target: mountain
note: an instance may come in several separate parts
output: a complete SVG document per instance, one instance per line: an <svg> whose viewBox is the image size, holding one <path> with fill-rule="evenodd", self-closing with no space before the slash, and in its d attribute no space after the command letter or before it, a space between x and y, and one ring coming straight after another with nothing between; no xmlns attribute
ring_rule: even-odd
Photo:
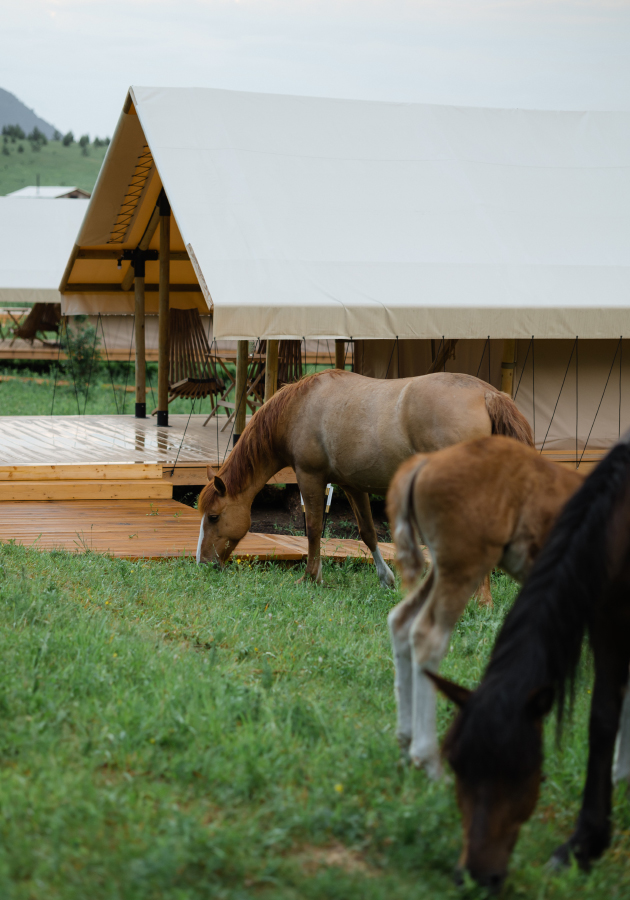
<svg viewBox="0 0 630 900"><path fill-rule="evenodd" d="M0 88L0 131L4 125L19 125L27 135L36 127L45 134L47 138L52 139L54 127L39 117L16 97L8 91Z"/></svg>

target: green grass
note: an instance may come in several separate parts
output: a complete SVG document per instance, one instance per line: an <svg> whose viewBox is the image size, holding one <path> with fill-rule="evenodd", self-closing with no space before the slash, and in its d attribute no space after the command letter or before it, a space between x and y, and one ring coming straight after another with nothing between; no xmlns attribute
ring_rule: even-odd
<svg viewBox="0 0 630 900"><path fill-rule="evenodd" d="M59 185L76 186L88 191L92 191L107 148L90 145L88 149L88 156L82 156L82 150L77 143L65 147L58 141L50 141L38 151L32 149L29 141L18 141L14 143L9 142L5 145L9 151L9 155L0 154L0 196L30 185L35 185L38 174L42 185ZM17 151L19 146L23 148L22 152Z"/></svg>
<svg viewBox="0 0 630 900"><path fill-rule="evenodd" d="M83 414L92 415L111 415L123 412L133 414L135 399L133 392L125 392L121 388L134 385L135 369L133 363L112 363L108 366L101 346L101 361L90 376L90 386L85 404L85 395L75 393L70 364L64 363L65 371L59 375L59 379L72 382L65 386L54 386L54 372L48 363L37 365L26 361L20 364L5 362L0 368L0 375L15 376L15 380L0 381L0 415L10 416L23 415L50 415L52 409L55 415L72 415ZM147 408L149 412L157 406L157 363L150 363L147 367ZM174 414L190 414L193 401L178 399L169 404L169 411ZM210 397L194 403L193 414L209 414L211 410ZM42 385L27 379L43 379ZM316 367L311 366L308 373Z"/></svg>
<svg viewBox="0 0 630 900"><path fill-rule="evenodd" d="M0 415L8 416L25 415L50 415L52 409L55 415L74 415L83 414L92 415L113 415L123 412L123 402L125 414L133 414L135 401L134 393L122 390L125 384L134 386L134 365L112 364L111 371L104 364L92 376L85 405L85 395L76 393L72 383L65 386L54 385L54 374L48 371L48 366L42 366L38 372L34 367L5 364L0 371L0 375L16 376L10 381L0 381ZM147 409L149 413L157 404L157 364L148 366L153 392L147 383ZM171 413L191 413L191 400L176 400L168 406ZM195 402L194 413L209 413L211 408L209 399ZM59 374L59 379L72 381L70 372ZM42 379L41 384L26 379L31 378Z"/></svg>
<svg viewBox="0 0 630 900"><path fill-rule="evenodd" d="M8 545L0 549L0 895L8 900L85 900L175 900L265 898L276 900L385 900L478 898L477 889L456 890L451 876L460 848L460 827L452 783L431 784L423 774L400 767L396 745L392 663L386 624L387 612L401 594L380 589L373 567L362 564L325 565L326 588L297 584L300 568L231 564L223 571L199 569L190 561L126 562L92 555L46 554ZM586 665L579 675L575 720L557 749L552 721L546 731L546 780L537 809L516 848L504 897L563 900L630 897L630 807L623 787L616 790L614 844L588 878L575 870L553 877L545 867L554 848L570 834L579 807L587 753L586 727L591 673ZM478 682L504 615L515 595L515 585L502 575L494 581L495 611L469 606L456 631L442 673L472 687ZM0 411L4 414L49 414L53 384L0 382ZM88 403L87 413L116 412L113 393L101 371ZM58 387L54 412L77 413L74 390ZM439 726L442 734L452 716L446 702L439 700ZM124 365L112 372L116 384L124 383ZM23 365L5 371L28 374Z"/></svg>
<svg viewBox="0 0 630 900"><path fill-rule="evenodd" d="M14 900L136 899L263 898L341 900L477 897L476 889L457 890L450 877L460 846L459 820L451 783L431 784L423 774L400 767L394 734L393 677L386 623L387 611L399 595L380 589L373 568L357 562L325 567L326 588L295 583L300 570L270 566L233 564L221 572L186 561L128 562L88 554L40 553L9 544L0 550L0 896ZM547 779L537 811L516 848L506 898L627 897L629 892L630 809L621 789L616 797L614 846L588 878L574 870L554 878L544 868L553 847L568 835L578 807L583 777L588 670L579 681L575 725L558 752L550 726L547 744ZM503 575L495 582L495 612L469 607L456 631L443 672L472 686L478 680L500 623L516 589ZM440 700L439 725L443 732L452 714Z"/></svg>

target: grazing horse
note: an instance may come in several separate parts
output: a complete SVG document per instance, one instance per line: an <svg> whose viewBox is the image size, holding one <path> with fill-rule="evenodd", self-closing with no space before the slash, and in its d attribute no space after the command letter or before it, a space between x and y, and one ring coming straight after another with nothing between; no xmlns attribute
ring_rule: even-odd
<svg viewBox="0 0 630 900"><path fill-rule="evenodd" d="M387 496L387 509L397 551L397 565L409 595L391 611L388 618L395 663L398 718L397 734L400 747L417 767L424 766L431 777L440 777L441 765L436 730L435 688L423 671L425 667L435 673L447 651L452 630L479 582L497 566L522 583L563 506L583 482L583 475L547 460L532 448L502 436L472 440L431 454L419 454L404 462L393 479ZM423 581L419 581L426 563L418 539L428 547L432 566Z"/></svg>
<svg viewBox="0 0 630 900"><path fill-rule="evenodd" d="M326 482L334 482L343 488L354 512L361 537L372 553L382 585L393 586L395 577L381 556L370 509L369 493L385 494L397 467L415 451L433 451L467 439L504 433L531 445L531 428L510 398L487 383L469 375L443 373L393 380L378 380L339 370L327 370L282 388L254 414L219 473L206 485L199 497L201 524L196 562L225 561L250 528L252 500L269 479L283 467L293 466L305 505L308 545L306 575L318 582L322 581L320 547Z"/></svg>
<svg viewBox="0 0 630 900"><path fill-rule="evenodd" d="M523 823L530 817L538 798L543 757L542 720L556 702L560 722L567 694L571 696L585 632L593 649L595 676L590 715L588 768L581 809L573 835L553 853L554 865L566 865L573 855L584 870L609 847L611 831L612 771L614 746L624 700L630 660L630 432L606 456L564 508L500 632L479 688L473 692L433 675L436 685L461 708L444 741L444 753L456 776L458 801L463 818L464 844L461 863L477 881L496 891L502 885L511 853ZM628 732L627 721L621 727L622 742Z"/></svg>

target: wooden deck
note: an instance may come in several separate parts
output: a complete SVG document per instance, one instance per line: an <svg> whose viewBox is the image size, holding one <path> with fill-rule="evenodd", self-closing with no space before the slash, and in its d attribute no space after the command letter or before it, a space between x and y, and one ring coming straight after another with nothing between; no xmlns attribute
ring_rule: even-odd
<svg viewBox="0 0 630 900"><path fill-rule="evenodd" d="M186 485L206 484L208 466L219 467L232 449L232 427L221 430L227 419L222 415L204 427L205 415L172 414L169 428L158 428L155 418L137 419L131 415L91 416L32 416L0 417L0 466L25 465L95 465L119 463L160 464L163 468L163 479L173 484ZM569 451L544 450L544 455L570 468L575 468L575 454ZM604 455L604 450L588 450L579 468L588 473ZM295 473L288 468L272 478L274 483L295 483Z"/></svg>
<svg viewBox="0 0 630 900"><path fill-rule="evenodd" d="M92 501L36 501L0 502L0 543L13 542L43 550L65 550L73 552L95 552L128 559L156 559L172 557L195 557L199 531L199 515L196 510L172 500L96 500ZM248 533L238 546L234 555L236 559L294 561L307 559L306 537ZM322 555L339 561L351 557L371 561L371 555L362 542L329 538L323 541ZM379 544L385 560L394 559L394 549L392 544Z"/></svg>
<svg viewBox="0 0 630 900"><path fill-rule="evenodd" d="M67 360L66 353L60 353L58 348L44 345L37 341L32 344L28 341L20 339L5 339L0 341L0 360L41 360L48 361ZM107 359L111 362L115 361L128 362L130 358L129 348L114 348L107 351ZM158 348L147 347L145 354L146 360L150 362L158 362ZM101 351L103 358L105 353Z"/></svg>
<svg viewBox="0 0 630 900"><path fill-rule="evenodd" d="M203 428L206 415L193 415L171 414L169 428L157 428L156 418L138 419L130 415L92 416L21 416L0 418L0 466L23 465L62 465L120 463L162 464L164 479L175 484L203 484L207 481L206 466L219 466L231 448L231 425L222 433L225 417L219 417L218 428L215 419ZM296 478L291 472L286 477Z"/></svg>

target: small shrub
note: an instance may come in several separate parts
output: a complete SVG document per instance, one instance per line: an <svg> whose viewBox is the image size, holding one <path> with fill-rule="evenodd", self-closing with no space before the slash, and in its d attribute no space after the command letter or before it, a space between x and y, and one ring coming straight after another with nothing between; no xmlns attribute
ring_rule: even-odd
<svg viewBox="0 0 630 900"><path fill-rule="evenodd" d="M67 324L63 334L62 347L68 358L62 365L63 373L72 381L77 392L86 402L90 386L96 379L102 366L101 356L98 349L100 341L95 327L87 323L84 316L76 316L72 324Z"/></svg>
<svg viewBox="0 0 630 900"><path fill-rule="evenodd" d="M20 143L18 146L18 151L19 153L23 153L24 152L24 148L23 144Z"/></svg>
<svg viewBox="0 0 630 900"><path fill-rule="evenodd" d="M78 143L82 148L88 146L90 142L88 134L84 134L86 135L81 136Z"/></svg>
<svg viewBox="0 0 630 900"><path fill-rule="evenodd" d="M65 147L70 146L74 141L74 136L72 131L67 132L62 139L62 145Z"/></svg>
<svg viewBox="0 0 630 900"><path fill-rule="evenodd" d="M2 131L2 135L11 138L13 142L24 139L26 136L23 130L20 126L16 124L17 125L7 125L3 126Z"/></svg>
<svg viewBox="0 0 630 900"><path fill-rule="evenodd" d="M62 140L62 134L56 128L53 133L53 137L52 140L57 142Z"/></svg>
<svg viewBox="0 0 630 900"><path fill-rule="evenodd" d="M30 134L28 135L28 139L33 147L33 149L40 149L40 147L46 145L48 141L44 133L40 131L37 127L34 127Z"/></svg>

